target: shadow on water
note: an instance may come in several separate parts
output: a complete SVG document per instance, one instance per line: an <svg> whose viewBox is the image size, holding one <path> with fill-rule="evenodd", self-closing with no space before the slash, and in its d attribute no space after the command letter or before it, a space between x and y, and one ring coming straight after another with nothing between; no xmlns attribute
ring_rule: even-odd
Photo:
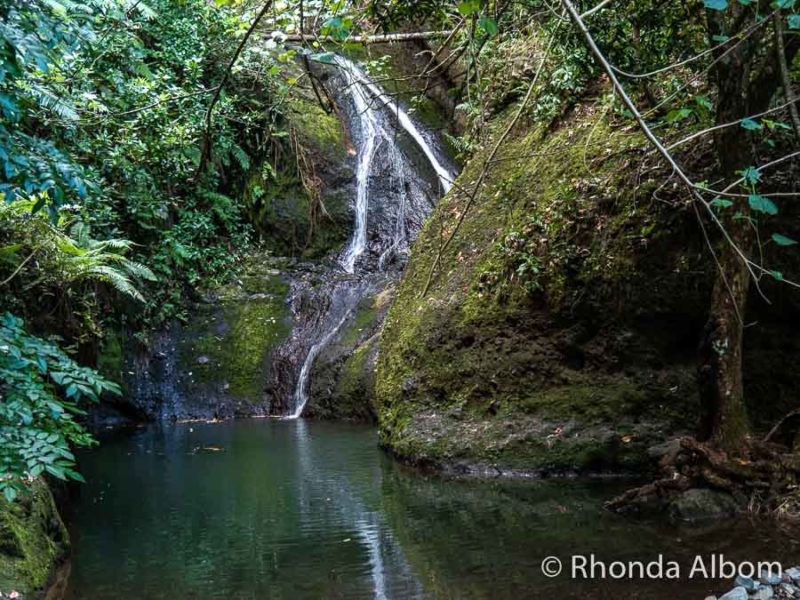
<svg viewBox="0 0 800 600"><path fill-rule="evenodd" d="M72 600L330 598L676 598L698 598L726 588L726 582L683 578L679 581L572 581L565 576L547 580L540 572L543 557L595 553L601 560L652 560L663 554L666 560L681 560L686 575L695 554L721 553L732 560L781 560L788 564L800 563L798 543L776 535L770 526L734 520L711 527L681 530L658 523L640 522L606 513L599 508L603 499L619 491L620 484L572 481L521 483L454 481L421 474L394 463L377 448L376 433L368 427L300 421L249 421L142 428L130 435L117 435L79 458L88 481L75 501L73 523L74 554L66 598Z"/></svg>

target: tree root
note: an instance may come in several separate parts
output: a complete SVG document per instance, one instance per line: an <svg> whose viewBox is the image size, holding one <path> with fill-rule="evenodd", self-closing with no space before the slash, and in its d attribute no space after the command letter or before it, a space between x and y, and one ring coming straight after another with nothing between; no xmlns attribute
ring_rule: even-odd
<svg viewBox="0 0 800 600"><path fill-rule="evenodd" d="M785 447L767 442L752 439L734 456L712 446L687 437L680 440L673 450L664 455L659 463L660 477L655 481L628 491L606 503L606 508L619 512L637 511L647 507L663 508L684 492L693 488L708 488L729 493L740 498L749 498L746 509L753 514L766 514L800 523L800 456L792 453Z"/></svg>

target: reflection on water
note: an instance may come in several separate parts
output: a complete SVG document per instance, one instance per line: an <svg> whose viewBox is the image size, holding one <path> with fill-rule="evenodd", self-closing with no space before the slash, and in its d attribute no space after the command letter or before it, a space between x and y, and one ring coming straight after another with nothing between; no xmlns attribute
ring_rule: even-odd
<svg viewBox="0 0 800 600"><path fill-rule="evenodd" d="M571 581L564 576L549 580L539 572L543 557L593 553L603 560L653 560L660 554L684 564L684 574L695 554L723 553L733 560L773 559L800 564L800 550L792 539L777 539L770 526L734 521L708 528L681 530L651 523L640 523L598 510L602 499L619 491L617 485L569 481L521 484L450 481L414 472L393 463L377 449L375 431L367 427L297 421L254 421L144 428L129 436L116 436L80 458L88 481L76 502L73 524L74 555L67 597L72 600L150 599L413 598L657 598L698 597L725 587L720 581Z"/></svg>

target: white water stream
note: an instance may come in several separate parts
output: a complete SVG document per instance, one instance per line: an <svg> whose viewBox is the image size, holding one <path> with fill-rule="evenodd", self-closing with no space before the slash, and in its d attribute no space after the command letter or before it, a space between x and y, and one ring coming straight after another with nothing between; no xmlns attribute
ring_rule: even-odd
<svg viewBox="0 0 800 600"><path fill-rule="evenodd" d="M409 176L417 179L410 163L396 144L397 123L418 146L435 172L439 186L437 197L450 190L454 176L442 163L430 143L405 111L376 84L366 74L358 65L340 55L335 60L345 80L344 93L352 103L353 139L357 149L355 225L352 237L340 260L340 265L346 273L355 274L358 259L368 251L368 219L372 184L378 177L393 182L398 190L406 190ZM329 327L310 348L301 368L294 394L294 409L286 418L295 419L300 417L308 402L311 371L315 360L321 351L327 346L349 318L360 299L357 294L347 293L348 305L345 310L331 315ZM407 196L416 192L402 191L397 200L397 219L391 232L383 236L377 268L381 272L392 254L409 241L409 229L405 221L410 203ZM376 172L376 156L384 144L388 147L388 164L383 165L384 171ZM385 203L389 198L375 198Z"/></svg>

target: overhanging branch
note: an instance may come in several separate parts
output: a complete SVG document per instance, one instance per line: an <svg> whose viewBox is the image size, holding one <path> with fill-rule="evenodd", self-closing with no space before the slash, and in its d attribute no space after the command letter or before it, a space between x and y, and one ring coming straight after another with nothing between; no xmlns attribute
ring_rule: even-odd
<svg viewBox="0 0 800 600"><path fill-rule="evenodd" d="M350 36L343 40L330 36L317 36L309 34L292 34L286 35L278 31L269 31L264 34L269 37L275 36L287 42L307 42L342 43L379 44L447 38L454 32L450 30L444 31L432 31L389 34L367 35L356 35Z"/></svg>

